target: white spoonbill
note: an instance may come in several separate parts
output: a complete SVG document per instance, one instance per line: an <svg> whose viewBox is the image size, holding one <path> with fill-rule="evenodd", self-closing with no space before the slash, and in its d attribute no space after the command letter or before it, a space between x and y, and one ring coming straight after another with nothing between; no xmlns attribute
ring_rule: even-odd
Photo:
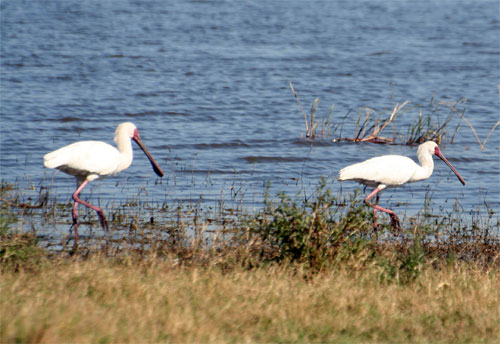
<svg viewBox="0 0 500 344"><path fill-rule="evenodd" d="M390 215L393 227L399 230L400 226L399 220L394 211L380 207L376 204L369 203L369 200L376 195L378 203L379 196L378 193L388 187L396 187L401 185L426 179L431 176L434 168L434 164L432 156L435 155L445 162L456 175L462 184L465 185L465 181L451 164L444 156L436 143L432 141L428 141L418 146L417 155L420 165L416 163L408 157L396 155L385 155L369 159L363 162L348 166L340 170L338 176L338 181L352 180L367 186L375 187L374 191L369 194L365 199L365 203L374 208L374 225L376 228L376 211L379 210Z"/></svg>
<svg viewBox="0 0 500 344"><path fill-rule="evenodd" d="M82 141L71 144L44 155L44 166L48 168L54 168L68 174L76 177L78 186L72 196L74 203L72 210L73 225L75 233L75 247L78 240L77 205L80 203L96 211L100 220L101 225L107 234L109 233L106 218L102 209L80 199L79 194L88 183L99 178L117 174L121 171L126 169L131 165L133 158L133 153L131 140L135 141L143 151L151 162L153 169L158 176L162 177L164 173L140 139L139 133L135 125L129 122L126 122L119 125L115 132L114 140L118 148L116 148L106 143L98 141Z"/></svg>

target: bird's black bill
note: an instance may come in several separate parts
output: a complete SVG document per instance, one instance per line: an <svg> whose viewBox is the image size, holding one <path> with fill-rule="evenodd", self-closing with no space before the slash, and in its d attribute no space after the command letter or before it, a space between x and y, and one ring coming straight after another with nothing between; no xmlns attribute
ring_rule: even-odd
<svg viewBox="0 0 500 344"><path fill-rule="evenodd" d="M450 168L455 174L461 183L464 185L466 184L465 180L463 179L457 171L438 149L436 149L435 155L436 155L447 164Z"/></svg>
<svg viewBox="0 0 500 344"><path fill-rule="evenodd" d="M163 171L149 152L145 146L140 139L140 138L136 137L138 138L134 138L134 140L139 146L146 155L148 158L152 166L154 171L159 177L163 177L164 176L164 172Z"/></svg>

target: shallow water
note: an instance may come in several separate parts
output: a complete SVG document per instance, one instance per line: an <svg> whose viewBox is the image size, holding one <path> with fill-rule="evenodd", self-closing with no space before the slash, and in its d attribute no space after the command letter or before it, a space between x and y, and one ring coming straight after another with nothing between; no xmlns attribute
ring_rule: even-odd
<svg viewBox="0 0 500 344"><path fill-rule="evenodd" d="M75 184L71 177L42 168L42 155L74 141L92 139L111 143L115 126L124 121L135 122L147 146L167 173L160 182L141 151L137 149L133 165L116 177L95 182L83 193L104 205L141 195L157 202L243 202L248 209L260 207L266 184L271 181L271 196L278 191L312 193L322 175L339 195L347 195L359 187L354 183L339 184L334 178L341 167L381 154L400 154L415 158L416 147L304 140L304 118L288 85L291 80L307 112L316 96L320 98L317 118L326 118L333 103L333 122L338 124L348 113L341 136L353 137L359 108L366 106L376 110L376 116L387 117L396 103L407 100L428 110L431 99L450 102L466 97L465 113L482 141L499 118L500 26L498 1L312 1L182 1L170 3L162 1L1 1L1 178L28 186L52 186L59 200L69 200ZM434 206L450 212L457 200L465 211L488 208L500 212L500 175L499 171L500 127L491 135L482 151L471 129L456 115L449 126L452 133L461 122L453 143L442 146L444 154L468 182L463 188L448 168L437 160L433 176L428 180L384 193L381 201L399 213L414 214L423 208L426 193L431 197ZM402 136L418 114L415 109L397 118L397 134ZM432 118L442 123L450 111L441 111ZM393 137L392 127L387 127L385 136Z"/></svg>

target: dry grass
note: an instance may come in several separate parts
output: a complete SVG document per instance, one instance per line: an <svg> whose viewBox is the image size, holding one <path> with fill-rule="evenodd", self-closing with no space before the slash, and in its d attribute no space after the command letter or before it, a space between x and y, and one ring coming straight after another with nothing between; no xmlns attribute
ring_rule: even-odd
<svg viewBox="0 0 500 344"><path fill-rule="evenodd" d="M353 261L345 266L310 275L297 266L273 265L248 270L242 268L222 269L216 265L183 267L168 259L110 259L98 255L93 257L51 260L32 271L4 271L1 281L0 315L2 320L0 330L1 342L45 343L78 342L204 342L406 342L424 343L435 342L451 343L470 342L497 343L500 339L500 307L499 272L460 263L439 268L428 266L417 281L408 284L384 283L380 277L383 270L375 264L362 268Z"/></svg>

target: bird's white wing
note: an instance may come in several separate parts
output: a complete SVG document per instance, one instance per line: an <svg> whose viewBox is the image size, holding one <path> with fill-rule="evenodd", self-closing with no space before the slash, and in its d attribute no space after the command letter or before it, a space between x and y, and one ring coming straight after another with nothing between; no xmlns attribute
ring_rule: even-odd
<svg viewBox="0 0 500 344"><path fill-rule="evenodd" d="M340 180L353 180L371 186L375 186L382 184L389 186L395 186L403 184L409 181L414 174L415 170L418 165L411 159L407 157L394 155L387 155L370 159L360 163L348 166L340 170L338 178Z"/></svg>
<svg viewBox="0 0 500 344"><path fill-rule="evenodd" d="M120 155L119 151L114 147L106 143L98 141L83 141L71 144L49 153L44 156L44 166L50 168L55 168L67 173L78 177L93 174L103 176L113 174L119 165Z"/></svg>

